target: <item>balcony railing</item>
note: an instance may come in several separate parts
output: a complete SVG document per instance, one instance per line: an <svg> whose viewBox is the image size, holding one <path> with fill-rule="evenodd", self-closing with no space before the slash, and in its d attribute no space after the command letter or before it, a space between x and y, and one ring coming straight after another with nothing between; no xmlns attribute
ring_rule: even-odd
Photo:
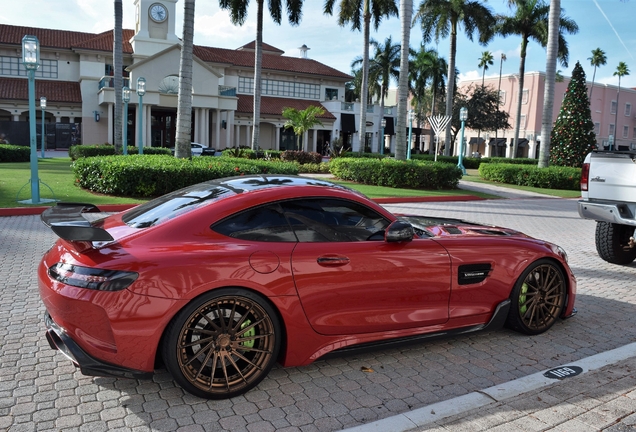
<svg viewBox="0 0 636 432"><path fill-rule="evenodd" d="M393 115L393 111L394 107L385 107L384 110L384 115Z"/></svg>
<svg viewBox="0 0 636 432"><path fill-rule="evenodd" d="M105 87L113 88L114 86L114 77L112 76L103 76L99 82L99 87L98 89L100 90ZM129 88L129 78L125 77L123 79L123 86L128 86Z"/></svg>
<svg viewBox="0 0 636 432"><path fill-rule="evenodd" d="M229 96L236 97L236 87L225 86L219 85L218 90L220 96Z"/></svg>
<svg viewBox="0 0 636 432"><path fill-rule="evenodd" d="M341 105L341 110L344 111L354 111L354 103L350 102L342 102Z"/></svg>
<svg viewBox="0 0 636 432"><path fill-rule="evenodd" d="M367 113L373 113L374 111L374 105L367 105Z"/></svg>

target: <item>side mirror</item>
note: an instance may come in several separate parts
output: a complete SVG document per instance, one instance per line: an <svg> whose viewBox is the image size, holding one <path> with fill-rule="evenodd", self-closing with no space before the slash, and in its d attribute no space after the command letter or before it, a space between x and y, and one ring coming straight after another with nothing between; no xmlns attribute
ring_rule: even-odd
<svg viewBox="0 0 636 432"><path fill-rule="evenodd" d="M389 225L385 232L385 242L393 242L412 241L414 234L414 230L411 224L407 222L398 220L394 222Z"/></svg>

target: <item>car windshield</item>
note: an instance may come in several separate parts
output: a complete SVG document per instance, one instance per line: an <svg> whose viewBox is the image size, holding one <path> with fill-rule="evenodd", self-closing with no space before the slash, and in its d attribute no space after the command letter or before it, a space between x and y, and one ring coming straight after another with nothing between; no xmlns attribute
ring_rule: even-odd
<svg viewBox="0 0 636 432"><path fill-rule="evenodd" d="M180 215L228 196L236 194L229 189L222 186L205 183L195 185L185 188L160 197L137 207L124 214L122 220L128 225L135 228L144 228L156 225Z"/></svg>

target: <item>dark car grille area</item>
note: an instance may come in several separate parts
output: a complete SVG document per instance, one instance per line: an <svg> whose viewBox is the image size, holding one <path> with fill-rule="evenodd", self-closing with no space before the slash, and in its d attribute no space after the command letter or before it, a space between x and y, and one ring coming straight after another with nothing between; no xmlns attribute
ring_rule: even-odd
<svg viewBox="0 0 636 432"><path fill-rule="evenodd" d="M490 264L485 263L483 264L474 264L460 265L458 269L458 284L461 285L473 284L483 282L487 278L490 273L492 268Z"/></svg>

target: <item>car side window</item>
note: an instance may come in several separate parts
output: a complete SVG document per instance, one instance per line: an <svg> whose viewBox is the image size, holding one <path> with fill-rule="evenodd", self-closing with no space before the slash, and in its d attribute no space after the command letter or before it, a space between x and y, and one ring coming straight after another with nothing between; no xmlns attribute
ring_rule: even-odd
<svg viewBox="0 0 636 432"><path fill-rule="evenodd" d="M267 242L296 242L298 241L284 214L279 204L271 204L250 209L233 215L213 225L212 229L221 234L234 238L243 240Z"/></svg>
<svg viewBox="0 0 636 432"><path fill-rule="evenodd" d="M384 230L390 223L382 215L367 207L352 201L322 198L312 198L287 201L280 204L287 218L300 242L348 242L372 240L384 240Z"/></svg>

